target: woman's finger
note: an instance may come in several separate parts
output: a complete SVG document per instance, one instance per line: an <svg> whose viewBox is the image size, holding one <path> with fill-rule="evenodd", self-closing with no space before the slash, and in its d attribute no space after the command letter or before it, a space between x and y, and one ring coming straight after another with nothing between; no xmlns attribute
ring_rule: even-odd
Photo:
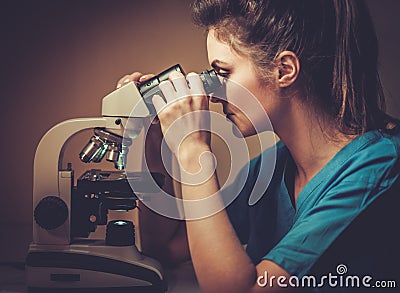
<svg viewBox="0 0 400 293"><path fill-rule="evenodd" d="M159 87L163 94L165 98L167 103L169 103L175 100L176 98L176 93L173 84L168 80L169 81L164 81L159 84Z"/></svg>
<svg viewBox="0 0 400 293"><path fill-rule="evenodd" d="M157 113L159 114L165 106L166 104L163 98L159 95L154 95L152 98L152 102L155 108Z"/></svg>
<svg viewBox="0 0 400 293"><path fill-rule="evenodd" d="M169 81L172 83L177 95L176 94L177 98L181 98L188 97L190 94L189 85L188 87L187 81L185 77L182 73L178 72L174 72L169 75Z"/></svg>
<svg viewBox="0 0 400 293"><path fill-rule="evenodd" d="M119 80L117 84L117 88L119 88L124 85L128 83L133 81L134 82L138 82L141 76L142 78L143 74L139 72L134 72L134 73L127 75L126 75Z"/></svg>
<svg viewBox="0 0 400 293"><path fill-rule="evenodd" d="M190 94L192 98L193 107L198 110L208 110L209 108L209 101L206 95L203 84L199 75L195 73L189 73L186 78L190 88Z"/></svg>
<svg viewBox="0 0 400 293"><path fill-rule="evenodd" d="M195 73L189 73L186 78L188 85L189 83L190 90L190 94L193 96L204 96L206 95L203 84L199 75Z"/></svg>
<svg viewBox="0 0 400 293"><path fill-rule="evenodd" d="M138 81L141 83L146 81L150 79L156 75L152 74L144 74L146 75L142 75L139 79Z"/></svg>

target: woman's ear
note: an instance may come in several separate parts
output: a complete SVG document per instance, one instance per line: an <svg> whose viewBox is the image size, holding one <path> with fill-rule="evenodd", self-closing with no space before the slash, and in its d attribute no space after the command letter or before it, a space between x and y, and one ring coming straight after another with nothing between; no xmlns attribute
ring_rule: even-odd
<svg viewBox="0 0 400 293"><path fill-rule="evenodd" d="M284 51L279 53L275 59L276 61L279 72L278 79L278 85L282 88L287 87L293 84L296 80L299 74L300 70L300 63L298 58L296 54L291 51Z"/></svg>

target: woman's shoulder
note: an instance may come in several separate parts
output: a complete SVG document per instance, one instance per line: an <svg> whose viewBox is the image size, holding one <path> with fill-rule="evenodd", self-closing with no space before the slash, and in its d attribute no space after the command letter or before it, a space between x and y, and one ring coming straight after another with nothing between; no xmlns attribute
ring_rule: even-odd
<svg viewBox="0 0 400 293"><path fill-rule="evenodd" d="M357 149L358 147L358 151L354 155L366 155L371 158L384 157L389 157L398 158L400 155L400 131L392 132L385 132L377 130L373 130L366 133L357 138L351 143L350 148Z"/></svg>
<svg viewBox="0 0 400 293"><path fill-rule="evenodd" d="M341 186L347 183L357 185L388 187L396 180L399 175L400 163L399 165L400 149L400 133L387 133L377 130L372 130L356 138L346 146L331 160L326 167L326 172L322 175L332 178L333 186Z"/></svg>
<svg viewBox="0 0 400 293"><path fill-rule="evenodd" d="M395 151L399 156L400 152L400 126L397 126L396 128L391 131L388 132L374 131L379 133L381 137L380 142L380 143L388 145L389 147L393 147Z"/></svg>

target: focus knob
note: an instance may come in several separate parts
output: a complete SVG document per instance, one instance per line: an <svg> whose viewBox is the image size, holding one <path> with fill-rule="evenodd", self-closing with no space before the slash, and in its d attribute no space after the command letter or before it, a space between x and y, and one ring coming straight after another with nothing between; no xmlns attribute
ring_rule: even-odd
<svg viewBox="0 0 400 293"><path fill-rule="evenodd" d="M34 218L36 223L42 228L47 230L51 230L56 228L60 226L67 220L68 214L68 208L63 200L56 196L47 196L40 201L37 205L34 211Z"/></svg>

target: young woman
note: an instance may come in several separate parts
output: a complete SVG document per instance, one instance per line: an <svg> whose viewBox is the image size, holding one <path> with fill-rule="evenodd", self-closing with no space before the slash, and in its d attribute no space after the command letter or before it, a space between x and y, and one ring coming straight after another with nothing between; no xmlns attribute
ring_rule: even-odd
<svg viewBox="0 0 400 293"><path fill-rule="evenodd" d="M190 254L200 286L206 292L268 292L293 286L291 276L303 277L314 272L316 266L332 245L367 207L393 186L399 176L399 161L400 139L397 122L383 112L384 99L377 71L377 43L372 23L364 2L348 0L244 0L240 1L218 0L196 0L193 5L194 21L208 30L207 45L209 61L218 74L243 86L253 94L267 114L280 141L277 145L276 167L271 182L260 201L255 206L248 206L248 200L254 181L251 175L235 201L226 209L206 218L184 222L185 229L165 228L158 250L169 248L164 254L182 260ZM206 122L204 116L198 119L185 119L185 115L200 110L208 111L209 99L203 94L201 81L196 74L189 74L187 80L180 74L175 74L160 85L166 100L158 96L153 98L163 134L174 132L174 128L168 129L175 121L180 120L178 131L194 131L182 142L166 137L167 145L178 158L182 172L199 172L198 160L202 153L212 152L209 133L201 130ZM217 175L213 174L210 179L199 185L182 184L182 199L197 200L220 191ZM226 115L245 136L253 135L255 130L246 114L225 100L212 97L211 102L221 102ZM373 265L369 260L371 253L360 249L364 255L344 260L348 266L365 268L365 275ZM119 86L130 80L143 81L150 77L135 73L121 79ZM250 164L250 174L257 174L261 158L256 158ZM272 276L276 283L262 286ZM330 263L329 269L334 272L338 263ZM153 162L154 169L162 169Z"/></svg>

